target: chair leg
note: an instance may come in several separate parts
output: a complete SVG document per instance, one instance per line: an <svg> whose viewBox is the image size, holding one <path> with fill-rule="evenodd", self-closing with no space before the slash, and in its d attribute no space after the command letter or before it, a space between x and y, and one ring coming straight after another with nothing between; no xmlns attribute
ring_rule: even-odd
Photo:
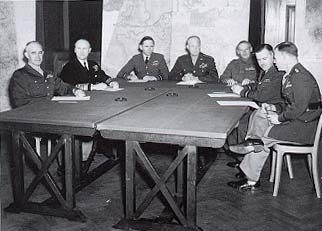
<svg viewBox="0 0 322 231"><path fill-rule="evenodd" d="M40 149L41 137L35 137L36 145L36 151L39 156L40 156Z"/></svg>
<svg viewBox="0 0 322 231"><path fill-rule="evenodd" d="M287 167L289 175L289 178L292 179L294 178L292 166L291 159L291 155L287 154L286 157Z"/></svg>
<svg viewBox="0 0 322 231"><path fill-rule="evenodd" d="M309 173L311 178L313 178L312 165L312 158L311 154L308 154L307 156L307 160Z"/></svg>
<svg viewBox="0 0 322 231"><path fill-rule="evenodd" d="M270 180L268 181L273 182L274 182L274 180L276 169L276 152L275 150L271 150L271 165Z"/></svg>
<svg viewBox="0 0 322 231"><path fill-rule="evenodd" d="M312 157L312 163L311 161L312 166L312 170L313 180L316 192L317 198L321 198L321 192L319 179L318 172L318 167L317 158Z"/></svg>
<svg viewBox="0 0 322 231"><path fill-rule="evenodd" d="M273 192L273 196L277 196L279 188L280 181L281 175L282 166L283 160L283 155L285 154L277 151L276 167L275 178L274 188Z"/></svg>

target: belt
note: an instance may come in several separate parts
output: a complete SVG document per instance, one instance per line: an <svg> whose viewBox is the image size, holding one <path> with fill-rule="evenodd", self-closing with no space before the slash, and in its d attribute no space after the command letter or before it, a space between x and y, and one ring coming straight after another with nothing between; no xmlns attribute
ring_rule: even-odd
<svg viewBox="0 0 322 231"><path fill-rule="evenodd" d="M308 109L310 110L321 109L322 107L322 103L321 102L317 102L315 103L311 103L308 105Z"/></svg>

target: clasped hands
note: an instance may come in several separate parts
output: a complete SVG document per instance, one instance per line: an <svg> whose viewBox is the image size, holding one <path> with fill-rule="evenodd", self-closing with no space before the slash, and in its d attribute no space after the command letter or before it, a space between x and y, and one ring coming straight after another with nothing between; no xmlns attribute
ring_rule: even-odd
<svg viewBox="0 0 322 231"><path fill-rule="evenodd" d="M276 125L281 123L278 119L278 115L276 111L276 106L272 104L263 103L261 106L262 107L258 110L261 110L262 113L264 113L271 124L275 124Z"/></svg>
<svg viewBox="0 0 322 231"><path fill-rule="evenodd" d="M182 81L186 82L191 81L198 81L199 79L199 78L195 76L191 73L189 73L185 74L182 78Z"/></svg>
<svg viewBox="0 0 322 231"><path fill-rule="evenodd" d="M150 81L157 81L157 78L153 76L147 76L149 75L145 76L144 75L143 80ZM132 74L128 75L127 79L130 80L136 80L138 79L137 75L133 74L135 73L130 73Z"/></svg>

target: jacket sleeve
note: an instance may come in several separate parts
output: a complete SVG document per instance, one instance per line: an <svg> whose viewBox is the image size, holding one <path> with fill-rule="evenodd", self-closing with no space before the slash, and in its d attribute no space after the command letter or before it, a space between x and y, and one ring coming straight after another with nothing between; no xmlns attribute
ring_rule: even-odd
<svg viewBox="0 0 322 231"><path fill-rule="evenodd" d="M71 85L76 85L78 83L77 78L76 80L74 76L78 76L77 75L74 71L74 69L71 65L70 63L67 63L63 68L59 76L61 80L62 80L66 83L70 84Z"/></svg>
<svg viewBox="0 0 322 231"><path fill-rule="evenodd" d="M169 70L164 57L162 54L160 61L160 70L161 80L167 80L169 76Z"/></svg>
<svg viewBox="0 0 322 231"><path fill-rule="evenodd" d="M127 77L135 68L135 64L133 56L127 63L119 72L117 75L117 78L122 78L127 79Z"/></svg>
<svg viewBox="0 0 322 231"><path fill-rule="evenodd" d="M96 83L106 83L111 82L108 80L112 78L111 77L105 73L97 63L95 63L94 66L96 65L98 69L95 73L94 71L94 75L97 75L96 77L94 76L95 80L96 78Z"/></svg>
<svg viewBox="0 0 322 231"><path fill-rule="evenodd" d="M215 62L213 58L211 58L208 63L209 67L209 69L208 74L204 76L200 76L199 79L200 80L204 82L217 82L217 83L219 82L218 73L216 67Z"/></svg>
<svg viewBox="0 0 322 231"><path fill-rule="evenodd" d="M73 94L72 91L74 87L74 86L64 82L59 78L57 78L56 76L52 78L54 78L54 92L55 94L63 96L64 95L71 95Z"/></svg>
<svg viewBox="0 0 322 231"><path fill-rule="evenodd" d="M279 94L280 96L281 86L281 75L277 76L275 75L270 78L271 83L266 84L268 83L263 82L261 87L256 83L250 84L244 87L244 90L242 90L241 94L244 98L245 97L249 98L261 103L265 103L274 98Z"/></svg>
<svg viewBox="0 0 322 231"><path fill-rule="evenodd" d="M183 74L182 73L183 69L182 67L179 59L177 59L175 64L169 74L169 80L174 80L181 81L182 79Z"/></svg>
<svg viewBox="0 0 322 231"><path fill-rule="evenodd" d="M291 85L292 90L287 92L287 98L288 102L278 118L280 122L283 122L296 119L304 113L308 107L311 95L312 95L313 89L313 85L311 81L302 74L295 74L297 75L293 77L292 86Z"/></svg>
<svg viewBox="0 0 322 231"><path fill-rule="evenodd" d="M232 79L232 72L233 66L233 62L231 61L227 66L223 73L220 77L220 79L223 83L227 83L227 80Z"/></svg>

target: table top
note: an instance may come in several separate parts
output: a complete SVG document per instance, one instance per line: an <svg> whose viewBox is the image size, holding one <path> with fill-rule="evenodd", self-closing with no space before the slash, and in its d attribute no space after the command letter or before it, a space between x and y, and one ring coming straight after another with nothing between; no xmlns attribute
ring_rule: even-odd
<svg viewBox="0 0 322 231"><path fill-rule="evenodd" d="M97 91L88 92L86 93L92 97L89 101L66 102L50 101L46 100L25 106L5 112L0 113L0 123L1 127L9 129L16 128L24 128L24 130L35 131L43 131L47 129L55 129L60 128L72 133L78 133L72 128L83 129L88 129L90 134L94 132L97 123L104 120L119 114L154 98L170 90L166 88L154 88L152 91L146 88L129 86L124 89L124 90L115 92ZM115 99L126 99L126 101L118 101Z"/></svg>
<svg viewBox="0 0 322 231"><path fill-rule="evenodd" d="M204 87L190 89L186 86L176 86L166 93L161 95L154 99L119 115L115 118L111 118L97 124L97 128L103 137L117 139L169 143L184 145L188 144L197 146L222 147L227 136L237 123L246 110L246 107L225 107L218 105L215 98L211 98L206 94L216 90L223 89L223 85L215 89L205 85Z"/></svg>

